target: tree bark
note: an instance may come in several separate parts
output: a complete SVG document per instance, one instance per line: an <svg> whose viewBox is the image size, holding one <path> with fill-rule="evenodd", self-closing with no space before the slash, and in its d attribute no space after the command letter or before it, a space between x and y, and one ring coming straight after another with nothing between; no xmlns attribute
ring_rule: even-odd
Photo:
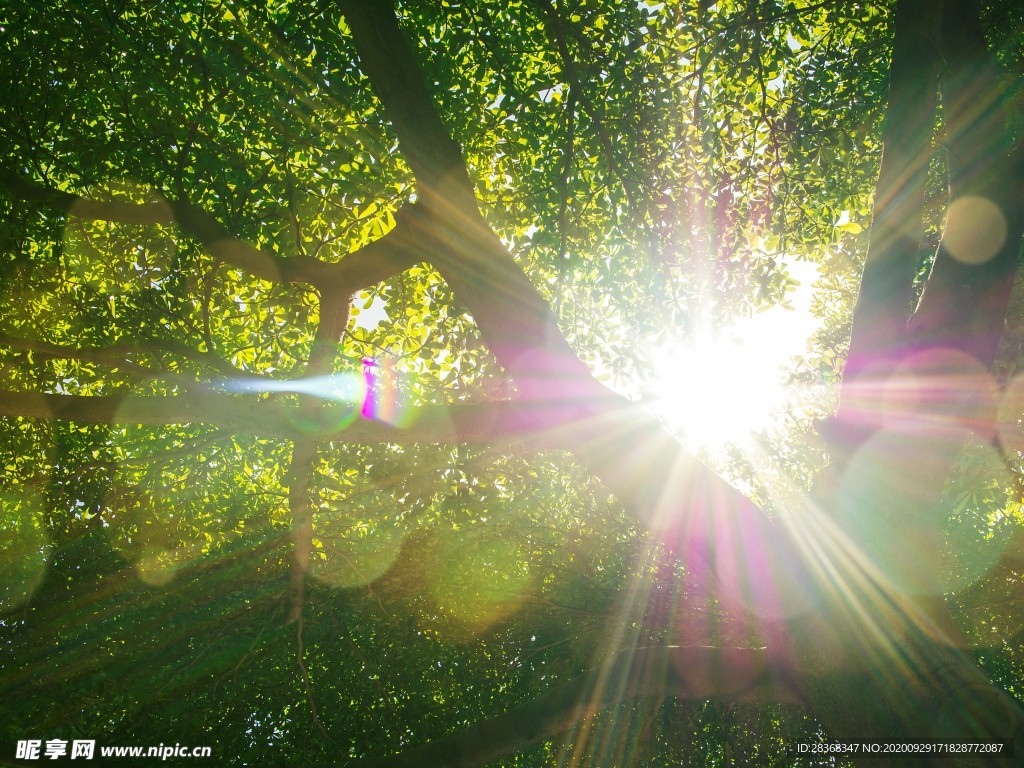
<svg viewBox="0 0 1024 768"><path fill-rule="evenodd" d="M843 425L860 425L868 414L857 413L857 393L852 384L883 375L905 350L907 321L912 310L915 275L923 246L922 215L937 101L936 80L939 63L936 54L939 31L938 3L933 0L905 0L897 4L894 21L894 43L889 76L889 92L882 138L883 148L874 198L869 247L855 310L849 351L843 373L845 389L836 420Z"/></svg>
<svg viewBox="0 0 1024 768"><path fill-rule="evenodd" d="M850 357L843 383L833 466L819 480L815 497L859 559L832 554L834 591L825 596L816 614L792 624L796 663L808 683L811 707L830 733L841 738L1011 739L1024 733L1024 716L1018 706L989 683L972 658L944 599L941 575L943 481L971 431L983 439L992 437L990 368L993 364L1019 253L1021 232L1012 191L1016 182L1003 123L1002 99L973 0L948 0L942 4L903 0L897 6L889 109L869 256L854 319ZM908 297L912 295L936 83L927 40L935 29L945 59L941 79L950 190L949 213L940 246L916 309L910 317ZM892 761L894 765L961 765L959 757ZM1002 240L994 245L985 237L1002 224ZM905 400L895 405L884 396L898 389ZM974 756L966 764L1001 764Z"/></svg>

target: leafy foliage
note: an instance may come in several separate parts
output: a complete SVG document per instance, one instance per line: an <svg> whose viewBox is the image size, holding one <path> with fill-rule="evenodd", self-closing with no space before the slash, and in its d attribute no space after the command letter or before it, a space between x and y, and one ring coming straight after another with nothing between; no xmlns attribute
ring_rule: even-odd
<svg viewBox="0 0 1024 768"><path fill-rule="evenodd" d="M687 592L682 565L652 553L645 535L602 485L562 454L514 445L361 443L320 437L308 418L310 376L391 389L393 424L415 406L506 401L514 390L458 297L427 263L358 286L325 370L312 370L337 296L299 274L312 261L341 267L394 231L419 195L414 178L352 49L350 28L330 4L295 1L49 2L0 4L0 387L9 392L115 397L113 419L97 424L13 417L0 422L0 520L4 738L94 738L104 743L210 743L222 764L303 764L393 753L523 703L623 648L669 643L752 642L704 596ZM788 300L795 283L786 264L811 260L823 273L816 352L794 369L795 382L833 382L841 370L877 168L891 32L889 3L409 1L399 11L440 113L462 150L485 218L553 309L575 353L623 391L634 392L651 373L656 340L670 331L683 337ZM622 732L613 764L787 765L782 745L817 734L816 722L786 708L630 700L590 719L575 735L591 746ZM999 617L1002 584L1020 593L1020 568L967 579L961 610L1001 684L1020 693L1020 626ZM992 453L976 446L950 483L953 523L981 538L1020 523L1020 506L1005 494L1020 473L1019 461L990 485ZM253 392L253 419L230 430L182 418L159 426L118 422L120 410L158 398ZM299 474L309 475L313 535L302 621L287 623ZM807 432L810 415L779 446L802 485L821 459ZM157 211L159 222L135 223L88 216L89 201ZM292 439L264 434L257 405L290 407ZM553 765L560 759L560 742L543 742L502 764ZM19 194L14 177L75 198L61 211L44 194ZM355 421L362 395L339 397L338 426ZM213 217L230 237L187 223L196 210ZM305 467L293 460L304 434L317 445ZM1019 75L1019 50L998 46L1007 68ZM1012 3L989 8L994 36Z"/></svg>

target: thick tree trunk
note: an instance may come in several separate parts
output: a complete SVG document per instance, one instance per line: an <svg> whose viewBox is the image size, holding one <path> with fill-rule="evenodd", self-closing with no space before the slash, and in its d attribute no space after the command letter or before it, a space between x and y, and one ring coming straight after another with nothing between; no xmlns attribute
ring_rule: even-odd
<svg viewBox="0 0 1024 768"><path fill-rule="evenodd" d="M1024 720L1018 707L989 683L969 655L944 599L941 572L943 482L969 433L992 439L991 379L986 373L994 362L1019 253L1021 232L1012 161L1006 140L998 81L980 27L976 1L948 0L942 4L900 0L897 11L888 118L868 261L854 319L853 338L834 443L838 459L818 485L816 501L827 510L859 561L833 554L833 587L815 614L793 624L796 662L809 687L810 707L833 735L842 738L1007 740L1024 735ZM923 185L936 87L930 50L942 51L941 88L951 203L942 242L915 312L909 312L919 245ZM893 765L960 765L960 758L894 760ZM974 756L962 764L1008 764ZM904 401L895 408L889 396L898 389ZM940 40L927 39L941 28Z"/></svg>
<svg viewBox="0 0 1024 768"><path fill-rule="evenodd" d="M922 247L922 216L937 102L936 79L939 66L937 51L939 28L935 0L913 0L897 4L894 22L894 43L889 76L889 93L882 139L884 147L875 191L870 242L855 311L857 321L851 331L850 347L844 370L846 390L836 421L844 425L857 425L859 415L856 411L857 393L849 385L885 374L902 352L907 320L912 309L914 279Z"/></svg>

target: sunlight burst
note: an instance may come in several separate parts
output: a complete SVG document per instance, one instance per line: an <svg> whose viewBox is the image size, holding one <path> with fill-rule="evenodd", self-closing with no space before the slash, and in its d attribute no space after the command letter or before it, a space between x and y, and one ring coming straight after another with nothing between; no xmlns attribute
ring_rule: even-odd
<svg viewBox="0 0 1024 768"><path fill-rule="evenodd" d="M771 364L771 348L757 348L736 336L719 336L705 335L689 343L661 351L655 364L658 371L657 407L670 426L681 431L686 441L709 450L743 442L746 437L768 426L773 415L784 403L786 395L777 366Z"/></svg>
<svg viewBox="0 0 1024 768"><path fill-rule="evenodd" d="M743 445L754 435L770 427L786 404L789 396L786 380L793 357L807 351L808 339L820 325L809 309L818 268L811 264L799 262L790 266L790 270L801 282L791 294L792 307L777 306L750 318L742 318L727 328L699 332L692 338L660 344L655 353L656 384L652 395L655 412L691 449L720 450L729 445Z"/></svg>

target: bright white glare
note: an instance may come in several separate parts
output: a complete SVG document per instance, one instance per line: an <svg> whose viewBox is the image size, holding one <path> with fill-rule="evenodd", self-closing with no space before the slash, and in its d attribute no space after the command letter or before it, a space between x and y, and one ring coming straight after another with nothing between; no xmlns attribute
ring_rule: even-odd
<svg viewBox="0 0 1024 768"><path fill-rule="evenodd" d="M240 393L291 393L311 395L325 399L358 404L363 402L366 394L366 384L364 375L353 372L346 372L323 376L281 381L264 378L238 379L226 382L225 386L230 391Z"/></svg>
<svg viewBox="0 0 1024 768"><path fill-rule="evenodd" d="M710 329L685 341L667 342L659 346L654 362L656 373L653 408L658 416L692 449L720 450L727 445L742 445L753 435L768 428L787 403L786 373L794 356L806 353L808 339L819 326L810 309L814 283L818 275L816 264L796 262L789 265L790 274L800 283L790 295L792 309L777 306L752 317L740 319L729 328Z"/></svg>
<svg viewBox="0 0 1024 768"><path fill-rule="evenodd" d="M389 319L387 312L387 302L379 296L374 296L369 306L364 308L365 294L359 294L352 305L359 307L359 311L354 316L354 322L355 326L367 331L374 331L380 323Z"/></svg>

